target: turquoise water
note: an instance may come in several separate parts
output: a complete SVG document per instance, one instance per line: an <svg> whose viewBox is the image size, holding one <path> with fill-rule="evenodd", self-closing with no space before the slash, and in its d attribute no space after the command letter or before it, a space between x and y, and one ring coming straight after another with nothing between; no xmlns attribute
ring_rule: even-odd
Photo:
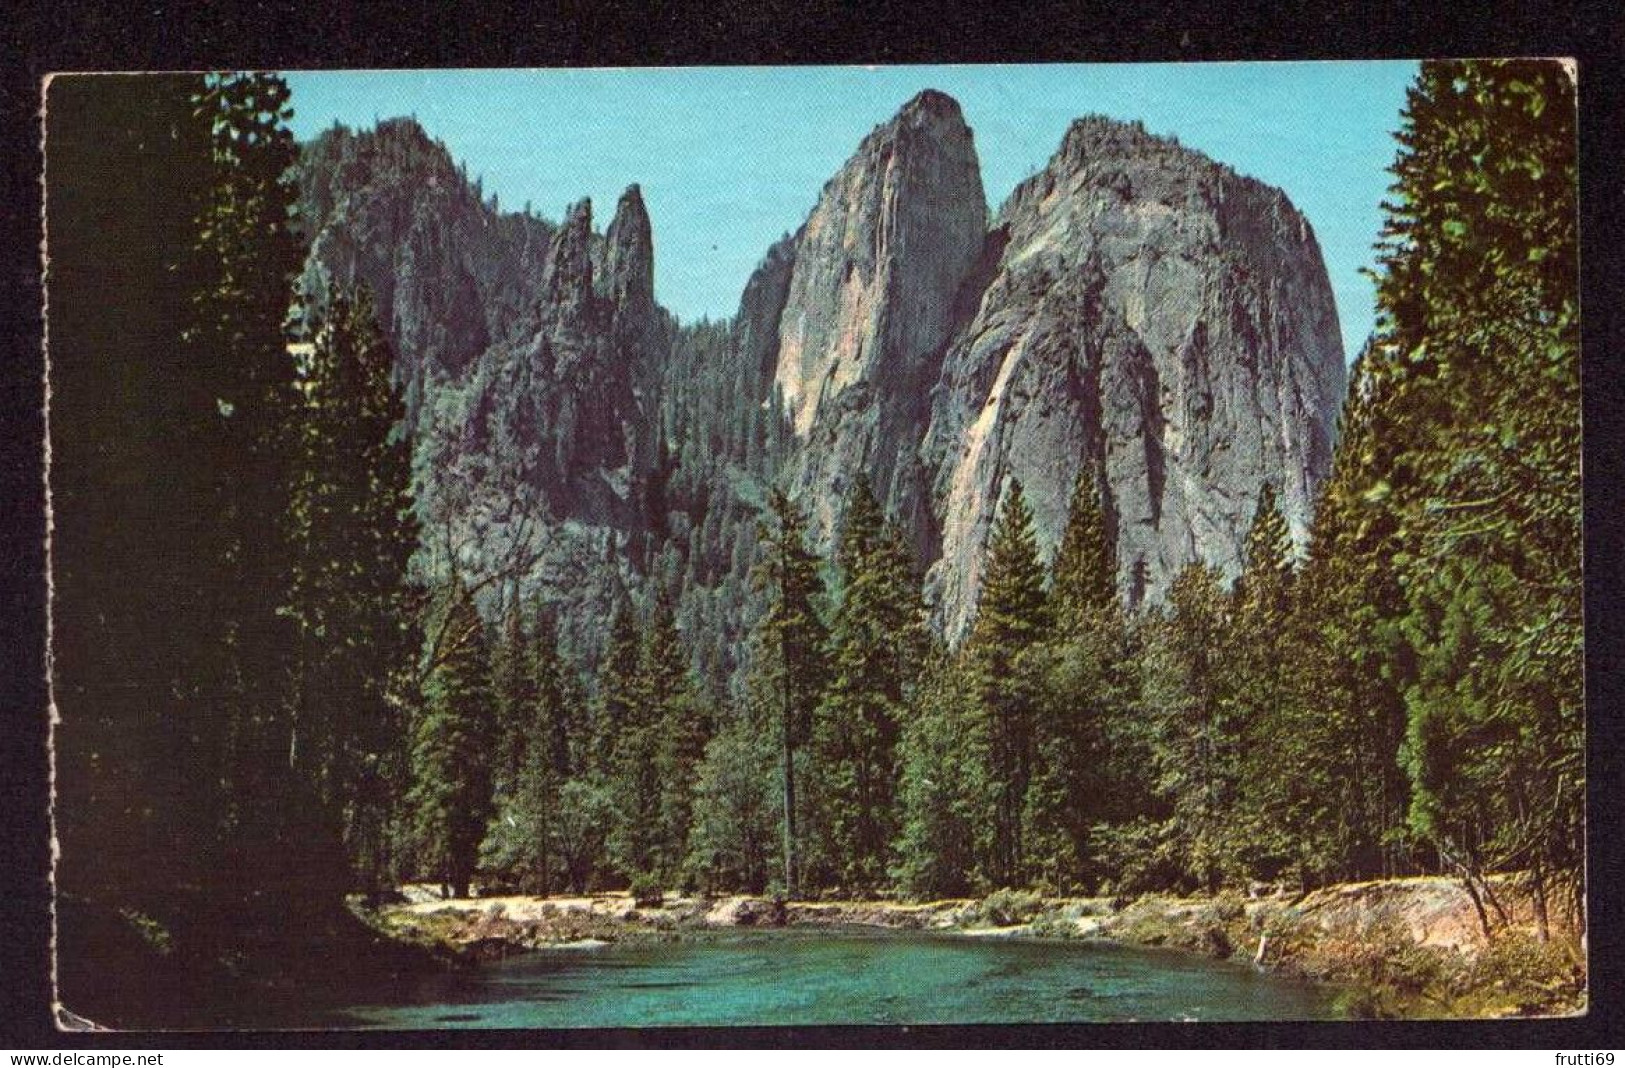
<svg viewBox="0 0 1625 1068"><path fill-rule="evenodd" d="M350 1006L343 1021L351 1026L394 1028L523 1028L847 1024L1010 1023L1119 1021L1328 1019L1337 1016L1330 991L1237 965L1174 952L1085 943L874 932L761 931L662 943L550 949L518 956L469 972L438 976L416 988L402 1004Z"/></svg>

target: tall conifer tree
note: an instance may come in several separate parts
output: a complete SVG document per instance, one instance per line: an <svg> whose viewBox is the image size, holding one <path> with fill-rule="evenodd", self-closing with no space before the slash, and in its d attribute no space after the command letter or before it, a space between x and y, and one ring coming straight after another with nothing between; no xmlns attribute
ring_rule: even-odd
<svg viewBox="0 0 1625 1068"><path fill-rule="evenodd" d="M990 725L964 659L939 648L932 653L911 696L900 740L899 830L895 845L894 880L901 889L914 896L965 895L994 889L998 875L995 844L1000 789L992 774Z"/></svg>
<svg viewBox="0 0 1625 1068"><path fill-rule="evenodd" d="M1297 586L1291 630L1294 722L1278 743L1291 749L1281 766L1290 768L1296 814L1290 818L1310 871L1347 880L1395 875L1412 868L1403 832L1408 789L1398 756L1406 719L1403 692L1414 672L1398 623L1405 607L1395 560L1399 552L1397 503L1390 492L1370 492L1386 471L1385 442L1377 435L1378 395L1369 369L1373 354L1369 343L1352 368L1333 469L1318 498L1307 558Z"/></svg>
<svg viewBox="0 0 1625 1068"><path fill-rule="evenodd" d="M310 780L324 802L341 814L351 862L365 883L375 886L388 874L387 829L394 800L403 790L406 735L401 688L410 663L405 569L418 540L410 484L410 446L404 435L404 409L391 380L393 356L378 326L370 296L364 291L353 300L335 293L322 302L327 310L298 366L299 450L291 509L296 556L291 611L298 629L297 666L287 757L291 771Z"/></svg>
<svg viewBox="0 0 1625 1068"><path fill-rule="evenodd" d="M1045 572L1038 554L1031 513L1019 481L1012 479L998 518L990 535L976 620L966 650L983 710L988 720L992 766L990 772L998 793L994 879L1001 885L1018 885L1025 877L1024 809L1035 762L1034 720L1038 693L1032 662L1027 655L1049 632L1052 616L1045 588Z"/></svg>
<svg viewBox="0 0 1625 1068"><path fill-rule="evenodd" d="M518 677L508 681L509 696L498 700L499 707L509 701L515 739L506 746L498 745L499 765L504 754L515 763L509 773L497 772L495 813L482 850L482 861L495 871L506 873L524 888L545 893L556 886L555 873L563 858L561 788L571 772L568 670L559 656L557 632L546 608L538 610L533 635L526 637L517 625L518 612L510 611L505 642L516 649L513 668L492 672L496 681L509 669Z"/></svg>
<svg viewBox="0 0 1625 1068"><path fill-rule="evenodd" d="M833 878L843 887L874 890L884 883L889 864L888 851L896 832L897 742L903 704L928 647L923 608L911 558L901 532L886 521L866 478L859 476L849 496L836 558L842 594L829 630L831 678L814 726L815 772L818 794L819 853Z"/></svg>
<svg viewBox="0 0 1625 1068"><path fill-rule="evenodd" d="M1171 851L1175 866L1189 883L1213 892L1238 874L1233 852L1234 834L1231 825L1239 776L1239 737L1232 721L1225 669L1229 604L1216 570L1194 562L1181 570L1168 590L1166 614L1155 625L1145 666L1148 707L1156 718L1153 751L1158 791L1165 800L1170 816L1161 831L1166 841L1149 845L1151 849Z"/></svg>
<svg viewBox="0 0 1625 1068"><path fill-rule="evenodd" d="M768 610L757 629L757 654L762 660L757 682L769 691L762 696L778 709L776 728L779 740L783 837L783 877L785 894L795 896L800 885L797 785L797 754L810 738L813 715L826 681L825 643L827 634L818 607L823 591L816 557L805 545L805 519L783 492L775 489L769 499L770 520L763 527L764 559L756 577L768 596Z"/></svg>
<svg viewBox="0 0 1625 1068"><path fill-rule="evenodd" d="M1053 563L1051 590L1058 636L1064 640L1085 629L1101 625L1120 610L1117 588L1117 564L1115 543L1108 529L1094 469L1087 463L1081 467L1073 490L1067 523Z"/></svg>
<svg viewBox="0 0 1625 1068"><path fill-rule="evenodd" d="M414 729L412 755L413 783L408 798L418 871L438 881L447 896L467 897L492 805L491 731L489 725L492 709L489 656L481 622L467 593L453 589L443 593L444 611L452 612L450 651L431 672L424 686L423 706Z"/></svg>
<svg viewBox="0 0 1625 1068"><path fill-rule="evenodd" d="M1394 461L1374 491L1393 493L1404 525L1399 563L1408 606L1403 628L1417 659L1414 683L1407 688L1408 732L1403 754L1411 785L1410 826L1487 898L1486 871L1510 867L1530 869L1544 932L1548 882L1560 885L1576 914L1583 850L1584 744L1580 571L1579 392L1574 81L1558 61L1426 62L1407 100L1380 258L1377 380L1381 381L1384 433L1394 441Z"/></svg>
<svg viewBox="0 0 1625 1068"><path fill-rule="evenodd" d="M1287 524L1278 507L1273 487L1267 481L1261 488L1245 544L1243 568L1234 588L1225 655L1228 676L1226 729L1239 749L1237 760L1238 784L1231 824L1237 868L1252 876L1273 878L1299 858L1301 819L1293 778L1304 769L1280 758L1284 747L1291 745L1298 727L1287 673L1289 616L1293 586L1293 548Z"/></svg>
<svg viewBox="0 0 1625 1068"><path fill-rule="evenodd" d="M1118 742L1127 717L1126 630L1117 591L1115 546L1107 528L1093 469L1087 464L1079 471L1066 524L1052 567L1051 598L1057 623L1040 648L1032 654L1040 690L1034 724L1035 767L1025 802L1030 876L1053 889L1073 888L1101 877L1090 841L1094 826L1122 818L1129 788L1125 747Z"/></svg>

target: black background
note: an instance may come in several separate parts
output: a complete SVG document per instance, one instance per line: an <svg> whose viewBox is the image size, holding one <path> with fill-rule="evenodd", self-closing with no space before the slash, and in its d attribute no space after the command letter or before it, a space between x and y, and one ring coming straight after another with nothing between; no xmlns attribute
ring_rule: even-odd
<svg viewBox="0 0 1625 1068"><path fill-rule="evenodd" d="M0 181L0 345L0 751L0 1049L296 1047L701 1046L1276 1047L1601 1049L1625 1047L1625 920L1621 914L1620 805L1625 804L1620 579L1625 573L1625 500L1621 500L1622 382L1611 355L1622 346L1621 202L1625 197L1619 82L1625 23L1615 3L1421 5L1386 2L1259 5L1152 2L938 6L830 2L667 5L452 3L386 6L352 2L82 4L25 0L0 13L0 105L6 138ZM635 1031L66 1035L51 1025L45 543L39 112L42 78L52 71L264 68L595 66L821 63L1182 61L1520 56L1575 56L1580 63L1583 365L1585 424L1587 691L1590 731L1591 1012L1578 1019L1500 1022L678 1029Z"/></svg>

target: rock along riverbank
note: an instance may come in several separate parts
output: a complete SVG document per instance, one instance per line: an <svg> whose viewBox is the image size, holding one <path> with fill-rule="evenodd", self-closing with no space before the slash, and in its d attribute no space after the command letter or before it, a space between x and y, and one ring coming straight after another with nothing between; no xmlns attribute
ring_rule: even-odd
<svg viewBox="0 0 1625 1068"><path fill-rule="evenodd" d="M1559 928L1545 944L1535 939L1529 905L1514 876L1497 880L1498 902L1507 917L1486 940L1471 899L1459 883L1445 878L1421 877L1325 887L1307 894L1215 897L1051 898L1024 891L998 891L985 898L911 902L877 900L788 902L756 896L665 895L659 905L640 905L625 893L543 897L509 895L445 901L427 887L408 886L403 903L385 906L374 915L377 926L397 939L450 949L474 962L544 948L583 947L635 939L673 939L736 928L882 928L969 936L1101 940L1141 946L1160 946L1240 961L1343 988L1346 1011L1359 1016L1461 1017L1563 1015L1585 1011L1586 970L1583 949L1573 932Z"/></svg>

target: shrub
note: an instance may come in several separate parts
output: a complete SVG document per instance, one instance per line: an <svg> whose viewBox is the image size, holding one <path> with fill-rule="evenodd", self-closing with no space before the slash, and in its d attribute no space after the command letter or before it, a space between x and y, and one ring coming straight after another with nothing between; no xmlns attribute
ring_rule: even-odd
<svg viewBox="0 0 1625 1068"><path fill-rule="evenodd" d="M1585 970L1573 947L1555 940L1544 944L1525 932L1508 932L1497 937L1454 977L1452 993L1473 1003L1465 1007L1478 1013L1503 1014L1509 1010L1519 1015L1551 1015L1577 1012L1584 1004L1586 992Z"/></svg>
<svg viewBox="0 0 1625 1068"><path fill-rule="evenodd" d="M1006 927L1019 925L1031 921L1041 913L1044 907L1042 897L1034 892L1005 889L1000 889L987 896L981 903L972 910L974 918L995 927Z"/></svg>
<svg viewBox="0 0 1625 1068"><path fill-rule="evenodd" d="M629 892L637 908L660 908L664 900L664 892L659 879L651 873L638 873L630 882Z"/></svg>

